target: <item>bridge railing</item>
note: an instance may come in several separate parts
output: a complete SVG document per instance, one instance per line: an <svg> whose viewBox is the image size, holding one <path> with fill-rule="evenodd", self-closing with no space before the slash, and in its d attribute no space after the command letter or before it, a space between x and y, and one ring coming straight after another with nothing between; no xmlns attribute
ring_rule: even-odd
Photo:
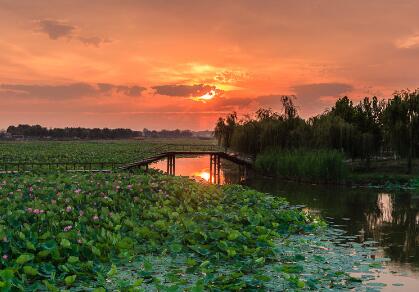
<svg viewBox="0 0 419 292"><path fill-rule="evenodd" d="M192 152L196 151L211 152L222 151L221 147L214 145L208 144L210 145L202 144L168 144L168 151L179 151Z"/></svg>
<svg viewBox="0 0 419 292"><path fill-rule="evenodd" d="M144 156L156 155L169 152L174 152L178 151L191 152L197 151L208 152L212 152L223 151L221 147L217 145L207 144L161 144L163 145L158 145L145 150L142 154Z"/></svg>

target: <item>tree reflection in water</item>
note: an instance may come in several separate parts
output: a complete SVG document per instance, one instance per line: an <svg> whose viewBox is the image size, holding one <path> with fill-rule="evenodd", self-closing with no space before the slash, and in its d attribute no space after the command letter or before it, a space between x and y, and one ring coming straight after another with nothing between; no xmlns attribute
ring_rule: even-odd
<svg viewBox="0 0 419 292"><path fill-rule="evenodd" d="M247 184L259 190L280 195L286 197L290 203L306 205L310 209L321 214L324 218L331 217L333 224L340 225L351 235L357 235L360 241L371 239L378 242L384 251L384 256L389 257L393 262L410 263L419 268L419 235L418 231L419 221L419 195L404 191L384 192L374 189L361 189L324 186L305 185L274 180L254 179Z"/></svg>
<svg viewBox="0 0 419 292"><path fill-rule="evenodd" d="M378 242L385 257L391 258L393 264L412 263L419 271L419 236L418 232L419 220L419 194L404 192L385 192L374 189L362 189L312 185L292 183L271 179L258 179L254 178L245 182L250 186L261 191L280 195L287 198L291 204L305 205L310 212L319 214L336 225L341 225L351 235L357 235L359 241L372 239ZM209 157L204 155L199 157L191 157L177 158L176 165L176 175L197 176L204 180L208 181L209 169ZM238 165L221 159L221 183L239 183L244 179L243 174ZM152 166L165 171L166 165L164 160Z"/></svg>

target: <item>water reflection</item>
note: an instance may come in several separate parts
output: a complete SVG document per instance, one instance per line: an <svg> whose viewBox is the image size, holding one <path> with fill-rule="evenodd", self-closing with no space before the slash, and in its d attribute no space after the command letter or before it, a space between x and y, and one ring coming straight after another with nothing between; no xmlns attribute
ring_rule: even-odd
<svg viewBox="0 0 419 292"><path fill-rule="evenodd" d="M208 170L202 170L204 171L196 172L191 176L196 177L198 177L208 182L210 181L210 176L211 178L210 171Z"/></svg>
<svg viewBox="0 0 419 292"><path fill-rule="evenodd" d="M318 213L325 217L331 218L334 224L341 225L352 235L359 235L359 240L374 239L383 248L385 256L396 262L413 264L415 269L419 269L419 237L418 232L419 196L408 192L385 193L369 189L352 189L327 186L310 186L270 180L268 184L266 180L254 180L249 183L254 188L286 197L290 203L306 205L310 212Z"/></svg>
<svg viewBox="0 0 419 292"><path fill-rule="evenodd" d="M181 176L188 176L198 181L203 181L210 182L211 178L210 167L210 159L209 155L205 155L201 156L188 156L176 157L176 163L175 174ZM239 183L244 179L243 172L238 165L229 161L221 159L220 178L220 184L224 184ZM167 160L162 160L157 162L150 165L150 167L166 172L167 170Z"/></svg>
<svg viewBox="0 0 419 292"><path fill-rule="evenodd" d="M392 215L393 211L393 203L392 195L387 193L379 193L378 196L377 201L377 205L381 213L381 217L378 222L375 223L381 224L384 222L392 223L393 219Z"/></svg>

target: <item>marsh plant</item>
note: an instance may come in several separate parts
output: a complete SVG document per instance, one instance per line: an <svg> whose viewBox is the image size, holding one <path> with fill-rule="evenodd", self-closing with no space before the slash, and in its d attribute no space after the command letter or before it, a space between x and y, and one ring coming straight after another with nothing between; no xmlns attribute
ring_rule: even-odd
<svg viewBox="0 0 419 292"><path fill-rule="evenodd" d="M347 261L350 267L339 267L325 279L323 272L305 268L305 262L314 260L302 253L311 253L309 246L301 247L299 236L320 233L328 229L322 220L313 218L298 208L288 205L285 200L236 185L220 186L201 185L186 178L169 177L158 174L99 173L73 174L63 172L39 175L35 173L16 175L3 175L0 184L0 285L2 291L32 291L41 290L58 291L63 288L78 291L103 291L107 289L125 291L149 291L153 289L163 291L200 291L209 290L218 291L248 289L268 289L269 283L277 281L289 288L338 286L349 287L359 282L348 274L359 263L360 257L351 260L352 252L348 254ZM324 241L313 242L321 250L332 248L333 244L330 236L330 245L323 247ZM295 255L289 251L283 256L282 244L295 247ZM325 253L323 258L318 259L323 267L329 269L327 257L329 253Z"/></svg>

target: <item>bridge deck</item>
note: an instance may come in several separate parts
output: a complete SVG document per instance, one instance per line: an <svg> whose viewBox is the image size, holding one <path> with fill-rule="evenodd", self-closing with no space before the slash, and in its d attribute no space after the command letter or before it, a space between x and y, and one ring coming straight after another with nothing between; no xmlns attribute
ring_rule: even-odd
<svg viewBox="0 0 419 292"><path fill-rule="evenodd" d="M196 151L192 150L176 150L174 151L169 151L151 156L141 160L122 166L121 169L128 169L136 167L145 166L171 156L184 155L218 155L222 158L233 162L237 164L244 165L252 168L252 162L248 159L231 154L222 151L200 150Z"/></svg>

